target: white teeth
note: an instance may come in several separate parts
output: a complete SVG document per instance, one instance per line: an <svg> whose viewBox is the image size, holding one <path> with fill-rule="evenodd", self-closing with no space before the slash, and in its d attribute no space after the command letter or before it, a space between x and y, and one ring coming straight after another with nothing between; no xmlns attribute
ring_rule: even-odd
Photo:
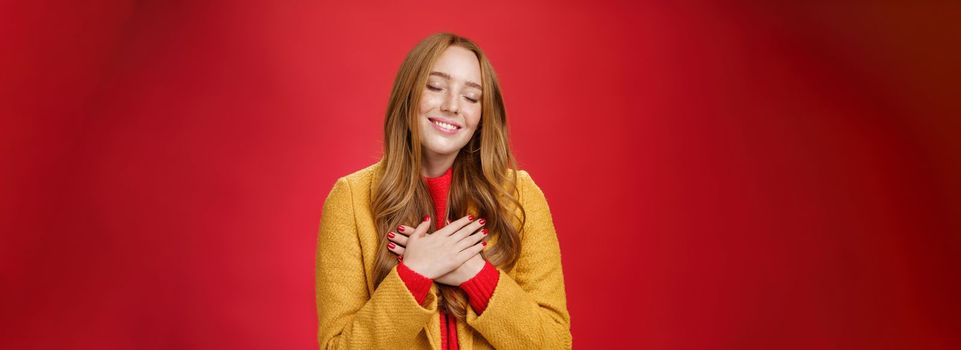
<svg viewBox="0 0 961 350"><path fill-rule="evenodd" d="M454 125L438 121L432 121L436 124L447 130L454 130L457 128Z"/></svg>

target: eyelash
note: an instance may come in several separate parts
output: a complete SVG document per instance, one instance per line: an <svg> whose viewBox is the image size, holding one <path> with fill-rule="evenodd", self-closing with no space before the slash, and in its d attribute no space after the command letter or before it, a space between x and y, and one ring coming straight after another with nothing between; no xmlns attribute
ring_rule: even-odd
<svg viewBox="0 0 961 350"><path fill-rule="evenodd" d="M439 88L429 85L427 85L427 88L432 91L439 91L443 89ZM476 103L479 101L476 99L474 99L467 97L464 98L466 99L472 103Z"/></svg>

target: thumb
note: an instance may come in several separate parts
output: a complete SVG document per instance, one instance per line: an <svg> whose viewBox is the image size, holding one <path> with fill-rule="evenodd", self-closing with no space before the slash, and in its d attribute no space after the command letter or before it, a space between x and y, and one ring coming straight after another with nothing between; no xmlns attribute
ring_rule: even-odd
<svg viewBox="0 0 961 350"><path fill-rule="evenodd" d="M411 237L418 237L418 238L426 236L427 232L430 227L431 221L432 220L428 214L417 227L416 226L414 231L411 235Z"/></svg>

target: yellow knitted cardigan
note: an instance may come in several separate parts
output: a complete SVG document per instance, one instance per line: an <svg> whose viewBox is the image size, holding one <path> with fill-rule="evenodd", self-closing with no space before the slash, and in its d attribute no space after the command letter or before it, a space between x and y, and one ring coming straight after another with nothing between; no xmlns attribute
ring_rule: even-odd
<svg viewBox="0 0 961 350"><path fill-rule="evenodd" d="M387 232L377 232L371 210L371 196L378 182L383 161L374 164L337 180L325 201L320 222L316 260L316 301L318 320L318 341L321 349L441 349L440 325L436 285L432 286L423 306L418 304L398 275L395 266L378 286L373 283L373 264L379 238ZM466 324L457 322L459 349L571 349L570 317L567 308L559 246L548 205L543 193L526 171L519 170L518 177L521 202L528 217L521 233L521 254L515 267L509 271L499 269L499 280L484 312L479 316L468 306ZM493 239L486 248L497 244Z"/></svg>

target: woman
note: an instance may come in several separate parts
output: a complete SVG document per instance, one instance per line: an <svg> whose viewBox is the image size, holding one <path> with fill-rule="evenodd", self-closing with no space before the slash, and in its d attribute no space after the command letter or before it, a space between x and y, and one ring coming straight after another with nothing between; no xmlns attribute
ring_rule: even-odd
<svg viewBox="0 0 961 350"><path fill-rule="evenodd" d="M321 348L462 349L571 348L571 337L558 242L545 196L525 171L518 171L508 145L506 115L497 79L487 58L471 40L452 34L442 33L425 38L408 55L396 77L386 114L383 158L379 162L337 180L324 204L319 230L316 265L316 297L319 324L318 339Z"/></svg>

